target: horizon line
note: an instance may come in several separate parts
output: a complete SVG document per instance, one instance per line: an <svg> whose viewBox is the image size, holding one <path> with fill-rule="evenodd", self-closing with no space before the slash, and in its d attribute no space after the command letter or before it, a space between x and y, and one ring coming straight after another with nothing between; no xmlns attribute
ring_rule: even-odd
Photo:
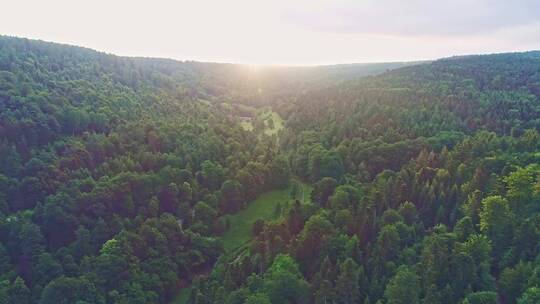
<svg viewBox="0 0 540 304"><path fill-rule="evenodd" d="M271 68L307 68L358 65L391 64L410 64L427 63L439 60L462 57L495 55L506 54L513 54L533 52L539 52L540 49L522 50L512 50L500 52L492 52L461 54L457 54L443 57L429 58L401 60L388 60L366 61L337 62L333 63L296 64L276 63L252 63L228 61L188 59L184 59L169 57L150 56L140 55L126 55L77 44L68 42L61 42L48 40L40 38L31 38L0 33L0 38L6 38L26 40L59 45L70 47L79 48L88 50L107 55L125 58L156 60L169 60L184 63L220 64L227 65L225 64Z"/></svg>

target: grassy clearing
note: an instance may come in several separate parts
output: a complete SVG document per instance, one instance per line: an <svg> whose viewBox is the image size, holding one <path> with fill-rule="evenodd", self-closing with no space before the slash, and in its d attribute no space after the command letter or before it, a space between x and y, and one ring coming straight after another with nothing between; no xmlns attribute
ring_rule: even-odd
<svg viewBox="0 0 540 304"><path fill-rule="evenodd" d="M259 196L256 200L252 202L244 209L233 215L229 216L230 223L230 227L221 238L224 244L225 254L230 254L240 247L248 243L251 237L251 228L253 223L259 218L267 220L275 219L277 217L275 213L276 207L279 203L283 204L290 199L290 187L282 190L269 191ZM191 292L191 287L181 289L170 304L186 304Z"/></svg>
<svg viewBox="0 0 540 304"><path fill-rule="evenodd" d="M284 207L287 202L291 201L290 192L291 194L291 185L287 188L282 190L276 190L267 192L258 197L255 201L251 202L246 208L235 214L229 217L230 228L222 235L222 240L224 244L225 252L228 253L246 244L251 239L251 229L253 224L257 219L270 220L277 219L280 215L275 213L277 207L279 203ZM300 186L296 199L299 199L302 203L309 202L312 189L312 185L296 180L291 181Z"/></svg>
<svg viewBox="0 0 540 304"><path fill-rule="evenodd" d="M313 187L311 184L305 183L299 180L294 179L296 180L292 180L300 185L301 193L300 191L299 195L295 198L298 199L303 203L311 202L311 193L313 189Z"/></svg>
<svg viewBox="0 0 540 304"><path fill-rule="evenodd" d="M270 220L277 219L279 215L275 213L278 204L286 205L284 204L291 200L290 194L291 194L292 183L296 183L299 187L296 196L302 203L309 202L312 189L312 185L294 179L288 188L281 190L276 190L267 192L259 196L256 200L252 202L244 209L233 215L229 216L230 227L221 238L224 244L225 254L230 254L235 252L235 250L247 244L251 238L251 229L254 222L258 219ZM171 304L186 304L191 292L191 287L181 289Z"/></svg>
<svg viewBox="0 0 540 304"><path fill-rule="evenodd" d="M278 132L283 129L284 123L282 119L279 114L275 112L268 109L259 111L254 120L259 122L263 122L265 127L264 128L264 134L269 135L267 136L277 135ZM253 122L247 121L241 121L240 124L243 129L249 131L253 131L254 129Z"/></svg>
<svg viewBox="0 0 540 304"><path fill-rule="evenodd" d="M243 245L248 242L251 236L251 228L253 223L258 219L270 220L276 218L275 210L279 203L283 204L289 200L289 188L282 190L277 190L264 193L251 203L244 209L237 213L229 217L230 227L224 234L222 238L226 254L227 253Z"/></svg>
<svg viewBox="0 0 540 304"><path fill-rule="evenodd" d="M259 119L262 119L265 123L265 128L264 133L269 136L276 134L281 130L283 129L283 121L279 114L273 111L269 110L265 110L265 111L260 113L259 115Z"/></svg>
<svg viewBox="0 0 540 304"><path fill-rule="evenodd" d="M253 124L250 122L244 121L243 120L240 124L243 129L247 131L253 131Z"/></svg>

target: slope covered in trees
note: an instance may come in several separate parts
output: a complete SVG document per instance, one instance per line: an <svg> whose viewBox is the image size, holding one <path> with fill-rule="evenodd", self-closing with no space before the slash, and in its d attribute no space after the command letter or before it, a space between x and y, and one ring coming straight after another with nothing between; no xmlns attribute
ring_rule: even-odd
<svg viewBox="0 0 540 304"><path fill-rule="evenodd" d="M287 155L293 174L313 183L312 204L293 204L280 220L259 225L251 246L241 257L222 264L208 280L200 282L191 299L193 303L533 303L539 302L538 281L540 242L538 215L538 143L540 52L449 58L426 64L402 68L379 76L346 81L326 87L322 86L292 97L286 106L274 105L274 109L286 118L286 126L280 138L280 147Z"/></svg>
<svg viewBox="0 0 540 304"><path fill-rule="evenodd" d="M218 104L199 100L209 96L202 87L196 91L190 89L199 77L190 63L182 64L171 61L122 58L74 47L3 37L0 41L2 75L1 88L0 149L2 156L0 164L0 188L2 285L0 300L9 303L58 303L64 298L67 304L79 300L91 303L141 303L166 302L181 285L202 269L211 267L224 246L214 237L227 229L222 215L235 212L263 191L285 187L288 179L287 162L276 153L276 142L273 138L242 130L233 112L228 113Z"/></svg>
<svg viewBox="0 0 540 304"><path fill-rule="evenodd" d="M253 68L236 65L119 57L77 47L0 36L0 303L166 303L198 274L211 272L207 278L195 278L189 303L538 303L540 263L540 166L540 52L448 58L414 65L398 64L353 65L306 68ZM287 188L292 176L312 184L311 201L283 202L275 220L254 222L251 241L233 255L225 254L220 236L229 228L227 218L266 191ZM257 114L262 107L278 112L285 124L279 132L266 132L269 122ZM253 128L241 127L248 118Z"/></svg>

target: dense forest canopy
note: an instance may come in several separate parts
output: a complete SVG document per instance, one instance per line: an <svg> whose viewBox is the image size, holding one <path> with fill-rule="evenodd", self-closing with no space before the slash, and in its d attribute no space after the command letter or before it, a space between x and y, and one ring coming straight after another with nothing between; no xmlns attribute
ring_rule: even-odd
<svg viewBox="0 0 540 304"><path fill-rule="evenodd" d="M188 303L382 303L460 303L467 304L512 303L527 304L540 302L540 52L454 57L429 62L365 64L312 67L252 67L229 64L185 62L164 59L120 57L73 46L0 36L0 303L170 303L181 290L188 290ZM237 221L231 219L264 193L280 190L291 194L277 203L271 217L253 222L248 242L224 245L224 235Z"/></svg>

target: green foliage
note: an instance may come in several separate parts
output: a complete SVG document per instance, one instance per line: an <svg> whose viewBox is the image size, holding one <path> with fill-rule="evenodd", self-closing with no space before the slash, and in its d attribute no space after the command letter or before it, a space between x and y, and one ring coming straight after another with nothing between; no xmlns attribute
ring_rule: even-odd
<svg viewBox="0 0 540 304"><path fill-rule="evenodd" d="M244 303L247 304L271 304L272 302L270 300L269 296L263 293L257 293L247 297Z"/></svg>
<svg viewBox="0 0 540 304"><path fill-rule="evenodd" d="M309 286L300 273L298 264L290 257L285 255L278 255L265 275L264 287L272 303L308 303L308 290Z"/></svg>
<svg viewBox="0 0 540 304"><path fill-rule="evenodd" d="M340 269L339 274L336 280L336 297L340 303L357 303L360 299L360 292L359 288L360 278L360 272L359 267L352 259L348 258L340 265Z"/></svg>
<svg viewBox="0 0 540 304"><path fill-rule="evenodd" d="M73 303L81 301L87 303L105 303L104 299L99 294L95 286L85 278L73 278L61 277L52 281L44 288L42 297L40 301L41 304L64 303Z"/></svg>
<svg viewBox="0 0 540 304"><path fill-rule="evenodd" d="M482 201L482 209L480 213L480 230L487 235L490 240L491 240L496 251L494 252L497 257L501 256L503 251L509 246L513 235L514 215L510 209L508 201L504 198L500 196L490 196Z"/></svg>
<svg viewBox="0 0 540 304"><path fill-rule="evenodd" d="M408 303L412 304L419 303L419 280L416 274L412 271L406 267L402 267L397 270L396 275L391 279L387 285L384 293L384 297L388 304L403 304Z"/></svg>
<svg viewBox="0 0 540 304"><path fill-rule="evenodd" d="M518 263L515 267L511 268L506 268L501 272L498 283L501 291L501 295L503 296L507 303L516 303L516 300L524 293L527 286L527 281L531 275L532 269L531 265L527 263Z"/></svg>
<svg viewBox="0 0 540 304"><path fill-rule="evenodd" d="M497 304L497 295L495 292L483 291L481 292L472 293L468 295L467 296L463 302L463 304Z"/></svg>
<svg viewBox="0 0 540 304"><path fill-rule="evenodd" d="M13 283L9 287L6 292L9 303L16 303L27 304L31 303L31 293L24 281L21 277L17 277Z"/></svg>
<svg viewBox="0 0 540 304"><path fill-rule="evenodd" d="M181 287L190 286L188 300L193 303L469 303L538 303L540 236L540 152L540 56L538 52L459 57L412 65L371 77L358 78L401 64L304 68L267 68L254 80L243 66L112 56L87 49L0 36L0 292L0 303L167 303Z"/></svg>
<svg viewBox="0 0 540 304"><path fill-rule="evenodd" d="M528 289L527 289L522 296L518 299L517 303L520 304L531 304L540 302L540 288L536 287L532 287Z"/></svg>

